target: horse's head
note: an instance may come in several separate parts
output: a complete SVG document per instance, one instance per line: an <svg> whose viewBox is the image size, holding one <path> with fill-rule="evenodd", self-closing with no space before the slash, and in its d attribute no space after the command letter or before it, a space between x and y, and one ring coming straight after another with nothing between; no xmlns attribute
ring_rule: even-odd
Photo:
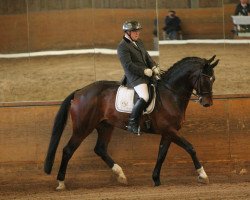
<svg viewBox="0 0 250 200"><path fill-rule="evenodd" d="M199 102L202 106L207 107L211 106L213 103L213 94L212 87L215 80L214 70L213 70L216 65L218 64L219 60L216 60L214 63L215 56L212 57L212 58L208 60L204 59L204 65L199 72L198 76L196 76L196 80L194 80L194 90L196 90L196 93L199 99Z"/></svg>

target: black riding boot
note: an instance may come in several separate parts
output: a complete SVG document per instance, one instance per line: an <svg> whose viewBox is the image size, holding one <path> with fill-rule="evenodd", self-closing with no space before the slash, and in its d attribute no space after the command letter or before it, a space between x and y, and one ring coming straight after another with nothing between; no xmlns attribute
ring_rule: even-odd
<svg viewBox="0 0 250 200"><path fill-rule="evenodd" d="M127 130L135 134L138 134L138 136L140 131L139 128L139 124L140 118L147 103L143 98L140 98L135 104L132 110L132 112L129 119L128 123Z"/></svg>

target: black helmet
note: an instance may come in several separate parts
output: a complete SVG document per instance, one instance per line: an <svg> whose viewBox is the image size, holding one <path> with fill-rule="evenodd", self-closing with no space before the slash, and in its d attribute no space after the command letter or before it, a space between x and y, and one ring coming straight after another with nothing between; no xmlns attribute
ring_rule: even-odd
<svg viewBox="0 0 250 200"><path fill-rule="evenodd" d="M140 23L136 21L127 21L123 24L123 28L122 26L124 32L129 31L133 31L142 29L142 27Z"/></svg>

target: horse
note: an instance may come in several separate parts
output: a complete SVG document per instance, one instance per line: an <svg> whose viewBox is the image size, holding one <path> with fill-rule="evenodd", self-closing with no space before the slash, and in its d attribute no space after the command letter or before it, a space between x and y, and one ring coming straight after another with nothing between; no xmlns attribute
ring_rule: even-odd
<svg viewBox="0 0 250 200"><path fill-rule="evenodd" d="M215 80L214 67L218 64L219 60L214 61L215 56L209 59L197 57L187 57L177 62L166 71L162 71L161 79L157 81L156 87L157 95L157 99L154 110L149 114L151 121L150 131L145 125L145 121L149 117L143 116L140 122L141 131L145 133L158 134L161 136L157 160L152 176L155 187L161 185L160 176L161 168L166 156L171 143L173 143L184 149L191 157L195 168L198 174L198 182L205 183L209 183L208 177L203 167L196 156L196 152L192 144L183 137L178 135L178 131L181 127L189 101L194 91L196 91L196 95L200 104L204 107L210 107L213 103L213 96L212 87ZM57 148L68 118L69 113L71 114L73 133L67 144L63 149L62 158L57 178L59 184L57 190L65 189L65 183L64 183L68 162L83 140L96 128L98 135L94 151L111 169L116 176L118 182L127 184L127 179L122 169L111 157L107 151L114 127L126 130L126 126L128 122L129 114L116 111L115 104L116 93L121 83L114 81L98 81L73 92L63 101L55 118L47 154L44 165L44 170L46 174L51 174Z"/></svg>

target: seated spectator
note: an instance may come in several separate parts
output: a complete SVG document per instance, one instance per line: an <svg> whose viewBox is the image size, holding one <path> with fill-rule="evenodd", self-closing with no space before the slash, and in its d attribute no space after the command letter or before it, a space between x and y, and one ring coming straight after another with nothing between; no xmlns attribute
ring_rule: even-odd
<svg viewBox="0 0 250 200"><path fill-rule="evenodd" d="M154 37L158 37L158 33L157 28L158 30L157 26L158 28L158 21L156 17L154 20L154 26L153 33Z"/></svg>
<svg viewBox="0 0 250 200"><path fill-rule="evenodd" d="M154 34L153 40L154 50L156 51L160 50L159 49L158 41L159 43L158 38L158 22L157 18L154 19L154 23L153 36Z"/></svg>
<svg viewBox="0 0 250 200"><path fill-rule="evenodd" d="M180 17L176 16L176 12L172 10L171 9L168 13L168 16L166 16L165 21L165 27L163 29L166 33L169 39L172 40L177 40L178 38L179 33L181 29L180 25L181 23Z"/></svg>
<svg viewBox="0 0 250 200"><path fill-rule="evenodd" d="M250 16L250 3L249 5L248 0L240 0L240 2L236 7L234 15L246 16ZM250 26L248 25L239 25L241 26L237 25L235 29L236 33L239 31L243 31L246 32L244 31L250 32Z"/></svg>
<svg viewBox="0 0 250 200"><path fill-rule="evenodd" d="M240 0L240 2L236 7L235 11L235 15L241 15L246 16L250 15L250 3L249 5L248 0Z"/></svg>

